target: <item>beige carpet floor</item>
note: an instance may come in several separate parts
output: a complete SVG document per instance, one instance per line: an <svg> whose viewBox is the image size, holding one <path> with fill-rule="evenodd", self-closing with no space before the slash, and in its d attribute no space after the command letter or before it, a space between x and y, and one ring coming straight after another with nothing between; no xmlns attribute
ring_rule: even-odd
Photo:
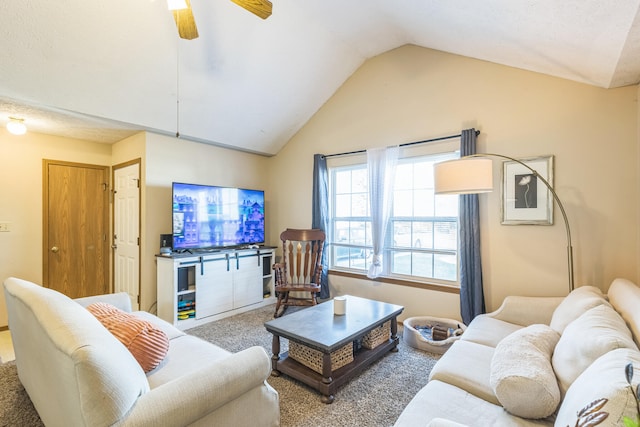
<svg viewBox="0 0 640 427"><path fill-rule="evenodd" d="M285 427L328 426L388 427L392 425L417 391L427 383L429 373L439 356L409 347L401 340L398 352L388 354L338 390L333 403L328 405L321 402L319 394L305 385L286 376L270 377L267 381L279 392L281 413L281 425ZM273 307L269 306L191 329L187 332L234 352L255 345L262 346L271 355L271 335L263 327L264 322L272 319ZM0 364L0 426L42 426L41 421L18 379L14 362ZM282 345L286 350L286 340Z"/></svg>

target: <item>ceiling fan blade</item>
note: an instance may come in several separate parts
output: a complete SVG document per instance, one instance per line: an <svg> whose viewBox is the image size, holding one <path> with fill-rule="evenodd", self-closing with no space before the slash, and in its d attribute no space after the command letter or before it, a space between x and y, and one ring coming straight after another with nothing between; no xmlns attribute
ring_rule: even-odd
<svg viewBox="0 0 640 427"><path fill-rule="evenodd" d="M191 7L190 0L186 0L187 6L189 6L185 9L174 10L172 11L178 32L180 37L184 39L190 40L194 39L198 37L198 33L195 21Z"/></svg>
<svg viewBox="0 0 640 427"><path fill-rule="evenodd" d="M230 0L233 2L263 19L267 19L272 13L272 3L268 0Z"/></svg>

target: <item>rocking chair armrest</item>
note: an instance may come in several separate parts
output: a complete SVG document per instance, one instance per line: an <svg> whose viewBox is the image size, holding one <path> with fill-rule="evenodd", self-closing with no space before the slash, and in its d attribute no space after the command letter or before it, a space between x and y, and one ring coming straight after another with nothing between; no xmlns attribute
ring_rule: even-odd
<svg viewBox="0 0 640 427"><path fill-rule="evenodd" d="M324 267L322 263L318 262L315 267L314 277L318 284L321 282L321 278L323 270Z"/></svg>
<svg viewBox="0 0 640 427"><path fill-rule="evenodd" d="M274 275L275 282L275 286L277 287L283 285L285 285L286 282L285 277L285 265L282 263L275 263L272 267Z"/></svg>

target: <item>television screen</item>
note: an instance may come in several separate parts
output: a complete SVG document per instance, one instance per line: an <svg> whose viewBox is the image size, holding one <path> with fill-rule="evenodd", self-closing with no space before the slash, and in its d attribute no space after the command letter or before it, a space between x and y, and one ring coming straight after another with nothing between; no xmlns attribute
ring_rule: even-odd
<svg viewBox="0 0 640 427"><path fill-rule="evenodd" d="M264 235L265 224L264 219L264 191L204 185L180 183L173 183L172 213L173 219L173 250L202 249L251 245L265 242Z"/></svg>

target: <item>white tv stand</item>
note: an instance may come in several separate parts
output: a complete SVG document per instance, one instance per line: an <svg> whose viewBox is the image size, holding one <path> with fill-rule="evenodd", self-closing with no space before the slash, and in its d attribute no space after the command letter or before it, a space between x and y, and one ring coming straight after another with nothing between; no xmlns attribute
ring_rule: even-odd
<svg viewBox="0 0 640 427"><path fill-rule="evenodd" d="M157 315L182 330L187 329L209 322L275 303L273 276L272 268L275 251L271 246L258 248L176 253L165 255L157 255Z"/></svg>

